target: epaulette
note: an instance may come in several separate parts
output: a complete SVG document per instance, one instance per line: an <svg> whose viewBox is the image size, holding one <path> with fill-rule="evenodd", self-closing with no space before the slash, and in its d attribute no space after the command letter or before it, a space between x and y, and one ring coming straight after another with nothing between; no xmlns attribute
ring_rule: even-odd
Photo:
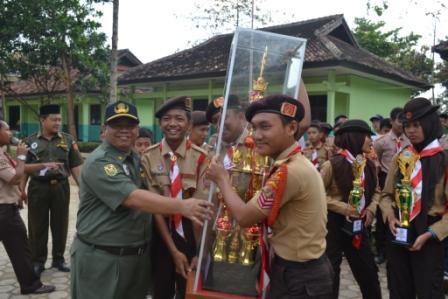
<svg viewBox="0 0 448 299"><path fill-rule="evenodd" d="M198 151L203 154L206 155L208 154L207 151L206 151L200 147L194 144L193 145L192 143L191 148L196 150L197 151Z"/></svg>
<svg viewBox="0 0 448 299"><path fill-rule="evenodd" d="M145 150L145 153L150 151L154 149L158 149L160 147L160 143L155 143L157 144L154 144L149 147Z"/></svg>

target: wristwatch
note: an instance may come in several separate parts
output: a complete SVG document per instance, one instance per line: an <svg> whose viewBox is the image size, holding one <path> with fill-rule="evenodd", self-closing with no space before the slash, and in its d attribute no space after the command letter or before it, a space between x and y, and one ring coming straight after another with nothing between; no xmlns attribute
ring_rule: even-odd
<svg viewBox="0 0 448 299"><path fill-rule="evenodd" d="M16 157L18 160L25 161L26 161L26 156L22 154L23 155L19 155Z"/></svg>

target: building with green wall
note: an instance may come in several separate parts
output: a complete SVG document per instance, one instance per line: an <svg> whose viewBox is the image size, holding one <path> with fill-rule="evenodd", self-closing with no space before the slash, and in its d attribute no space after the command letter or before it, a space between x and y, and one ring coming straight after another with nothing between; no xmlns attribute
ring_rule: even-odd
<svg viewBox="0 0 448 299"><path fill-rule="evenodd" d="M331 123L336 115L344 114L351 118L359 118L367 120L374 114L388 115L393 107L404 105L415 91L429 89L428 83L370 53L359 46L342 15L336 15L265 28L259 30L300 37L308 39L302 76L310 98L313 119L317 119ZM168 99L176 96L185 95L193 98L193 107L197 110L204 110L209 102L223 93L224 83L231 42L234 34L225 34L216 36L194 47L157 60L130 68L119 77L119 87L124 99L131 101L137 105L142 125L153 130L158 141L162 136L154 113L161 104ZM94 140L98 138L99 126L102 120L105 103L100 103L93 97L84 97L77 99L79 139L84 140ZM101 112L99 125L92 121L92 109ZM26 130L27 134L34 129L35 125L30 123ZM25 116L30 114L21 106ZM6 105L12 105L13 101L8 101Z"/></svg>

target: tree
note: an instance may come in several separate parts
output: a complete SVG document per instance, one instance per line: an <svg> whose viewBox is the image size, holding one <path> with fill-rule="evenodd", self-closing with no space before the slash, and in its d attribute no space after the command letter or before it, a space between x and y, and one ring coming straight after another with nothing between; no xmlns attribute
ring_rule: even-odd
<svg viewBox="0 0 448 299"><path fill-rule="evenodd" d="M364 18L355 18L355 22L356 26L353 33L357 39L360 46L392 63L393 63L406 70L423 79L427 80L431 77L433 61L427 57L429 47L424 46L417 50L418 42L421 36L411 32L408 36L400 36L401 27L387 31L383 31L385 25L384 21L374 22Z"/></svg>
<svg viewBox="0 0 448 299"><path fill-rule="evenodd" d="M199 4L195 3L196 10L199 12L189 18L196 24L196 27L205 29L213 35L229 31L233 31L238 26L251 27L252 19L252 10L253 12L253 18L255 27L269 23L272 21L270 11L263 11L261 7L264 0L253 1L251 0L210 0L208 5L204 6L203 3Z"/></svg>
<svg viewBox="0 0 448 299"><path fill-rule="evenodd" d="M110 72L111 76L110 89L110 102L114 102L117 101L117 55L118 33L118 20L119 4L119 0L113 0L113 22L112 45L111 55Z"/></svg>
<svg viewBox="0 0 448 299"><path fill-rule="evenodd" d="M31 80L51 98L57 86L63 84L67 99L68 126L70 134L76 137L76 130L74 116L74 99L76 91L84 89L91 91L104 90L108 80L108 69L107 62L110 54L105 44L106 36L98 31L100 24L94 19L101 14L93 8L93 1L73 0L60 1L56 0L4 0L0 18L0 23L6 27L1 29L8 33L9 42L0 49L0 57L5 65L0 71L4 77L7 72L18 73L23 80ZM15 16L9 19L11 15Z"/></svg>

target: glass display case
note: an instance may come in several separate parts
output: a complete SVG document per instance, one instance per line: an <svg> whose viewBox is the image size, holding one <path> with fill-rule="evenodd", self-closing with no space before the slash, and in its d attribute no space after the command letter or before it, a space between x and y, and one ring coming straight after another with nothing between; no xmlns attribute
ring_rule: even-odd
<svg viewBox="0 0 448 299"><path fill-rule="evenodd" d="M224 90L221 116L216 149L217 154L231 151L223 156L224 164L229 172L234 189L245 203L251 199L262 186L270 167L269 158L256 155L250 125L244 128L246 133L242 141L242 146L230 145L223 146L222 139L224 124L230 105L237 103L241 110L251 103L267 95L281 93L297 98L305 52L306 40L304 39L261 31L238 28L235 32L230 51ZM225 205L219 190L211 183L209 199L217 205L215 219L204 225L198 262L198 269L194 275L190 275L188 282L187 298L263 298L267 280L264 269L263 243L260 224L245 228L240 227L232 217Z"/></svg>

